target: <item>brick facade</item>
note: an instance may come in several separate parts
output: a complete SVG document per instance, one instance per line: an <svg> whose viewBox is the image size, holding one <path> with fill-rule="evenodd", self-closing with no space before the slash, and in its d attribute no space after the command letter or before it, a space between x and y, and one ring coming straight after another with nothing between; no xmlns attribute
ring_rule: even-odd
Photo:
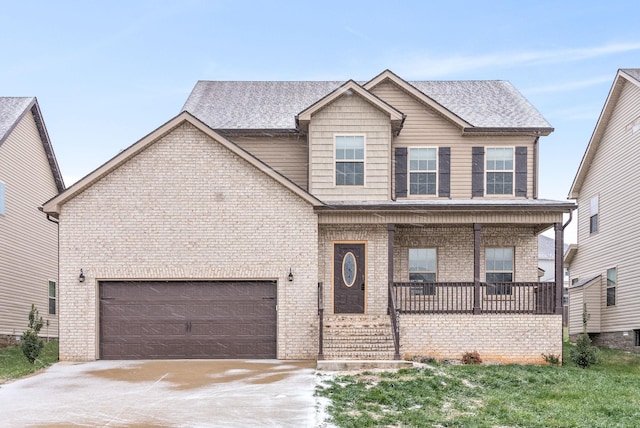
<svg viewBox="0 0 640 428"><path fill-rule="evenodd" d="M188 122L183 123L62 206L60 217L60 312L60 359L80 361L98 359L99 317L97 296L98 281L111 279L126 280L227 280L258 279L277 280L278 308L277 357L283 359L315 357L317 346L317 217L310 204L204 134ZM77 280L81 268L86 276L85 283ZM290 269L294 273L294 282L286 281Z"/></svg>
<svg viewBox="0 0 640 428"><path fill-rule="evenodd" d="M401 354L403 358L418 356L430 357L438 359L460 359L465 352L477 351L484 362L543 364L545 361L541 354L562 356L562 315L536 315L526 314L522 315L492 314L473 315L455 314L443 314L441 315L402 315L400 320L401 334Z"/></svg>

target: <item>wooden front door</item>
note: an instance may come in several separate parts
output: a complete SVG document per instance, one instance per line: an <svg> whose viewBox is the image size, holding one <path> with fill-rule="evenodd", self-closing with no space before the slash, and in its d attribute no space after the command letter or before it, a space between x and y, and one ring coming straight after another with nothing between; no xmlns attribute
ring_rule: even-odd
<svg viewBox="0 0 640 428"><path fill-rule="evenodd" d="M354 244L344 243L342 244L334 244L334 313L364 313L365 293L365 244Z"/></svg>

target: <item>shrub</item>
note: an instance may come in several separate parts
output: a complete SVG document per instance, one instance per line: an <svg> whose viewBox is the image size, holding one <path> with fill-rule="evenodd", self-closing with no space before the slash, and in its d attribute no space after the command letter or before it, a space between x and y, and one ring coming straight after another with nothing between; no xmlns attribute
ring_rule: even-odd
<svg viewBox="0 0 640 428"><path fill-rule="evenodd" d="M22 351L29 361L29 362L33 364L40 354L41 351L44 346L43 340L39 338L38 334L44 324L42 317L39 317L39 312L33 303L29 316L29 322L28 329L23 334L21 342L21 347Z"/></svg>
<svg viewBox="0 0 640 428"><path fill-rule="evenodd" d="M557 355L551 353L549 354L544 354L543 352L542 356L545 362L552 365L559 365L560 363L560 357Z"/></svg>
<svg viewBox="0 0 640 428"><path fill-rule="evenodd" d="M474 350L475 351L469 352L465 352L462 357L462 363L465 364L479 364L483 363L478 352Z"/></svg>
<svg viewBox="0 0 640 428"><path fill-rule="evenodd" d="M583 320L583 332L578 337L575 348L570 349L569 354L570 359L577 365L582 368L586 368L593 364L597 364L597 348L591 346L591 340L587 332L587 323L589 318L586 303L583 306L582 322Z"/></svg>

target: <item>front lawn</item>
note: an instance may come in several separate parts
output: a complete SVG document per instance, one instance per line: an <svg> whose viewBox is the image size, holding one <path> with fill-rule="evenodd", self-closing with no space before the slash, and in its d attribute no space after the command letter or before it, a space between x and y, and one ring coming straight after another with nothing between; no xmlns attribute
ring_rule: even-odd
<svg viewBox="0 0 640 428"><path fill-rule="evenodd" d="M34 364L30 363L21 350L20 346L13 346L0 349L0 384L8 380L22 377L35 372L52 364L58 361L58 342L56 340L46 343L38 359Z"/></svg>
<svg viewBox="0 0 640 428"><path fill-rule="evenodd" d="M398 372L364 373L325 379L325 387L319 387L317 393L331 400L329 410L333 423L340 427L380 427L393 426L424 427L637 427L640 419L640 355L603 349L600 353L600 363L587 369L578 368L565 357L565 366L479 365L461 365L433 364L424 368L405 369Z"/></svg>

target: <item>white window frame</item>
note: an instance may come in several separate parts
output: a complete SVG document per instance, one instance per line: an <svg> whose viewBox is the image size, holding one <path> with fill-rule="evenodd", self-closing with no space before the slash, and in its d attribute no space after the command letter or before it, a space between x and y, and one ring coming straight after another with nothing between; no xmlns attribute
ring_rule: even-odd
<svg viewBox="0 0 640 428"><path fill-rule="evenodd" d="M367 144L366 138L366 134L356 133L341 133L333 135L333 172L334 187L366 187L366 148ZM352 159L337 159L337 142L339 137L362 137L363 143L363 153L362 160ZM363 184L356 184L352 185L348 184L337 184L337 162L343 162L362 163L363 167Z"/></svg>
<svg viewBox="0 0 640 428"><path fill-rule="evenodd" d="M595 195L590 198L589 210L590 208L589 223L589 230L590 234L596 234L599 230L599 195ZM591 227L593 226L594 216L595 218L595 228Z"/></svg>
<svg viewBox="0 0 640 428"><path fill-rule="evenodd" d="M515 251L514 247L485 247L485 283L492 283L498 281L488 281L487 274L495 273L499 274L510 273L511 275L511 281L499 281L502 282L514 282L515 276ZM487 264L489 260L488 254L490 250L509 250L511 254L511 264L510 269L500 269L494 268L489 270ZM491 290L489 286L487 286L487 295L511 295L512 293L511 287L509 286L498 289Z"/></svg>
<svg viewBox="0 0 640 428"><path fill-rule="evenodd" d="M2 181L0 181L0 215L6 215L6 184Z"/></svg>
<svg viewBox="0 0 640 428"><path fill-rule="evenodd" d="M618 270L617 266L613 266L615 267L608 268L606 274L606 278L605 303L606 307L613 307L617 306L618 302L618 292L617 290L619 281L618 278ZM612 270L615 275L615 281L610 284L609 274ZM610 305L609 300L609 291L611 288L613 291L613 301Z"/></svg>
<svg viewBox="0 0 640 428"><path fill-rule="evenodd" d="M485 147L484 172L484 186L485 196L496 197L507 197L515 195L515 146L492 146L490 147ZM512 177L511 188L511 193L488 193L488 173L505 173L510 172ZM489 150L511 150L511 169L488 169L489 155Z"/></svg>
<svg viewBox="0 0 640 428"><path fill-rule="evenodd" d="M57 281L49 279L47 285L48 285L47 289L48 299L48 314L51 315L57 315L57 308L58 292ZM51 284L55 285L54 286L55 295L51 297ZM54 311L53 313L50 311L51 307L51 300L55 301L54 302Z"/></svg>
<svg viewBox="0 0 640 428"><path fill-rule="evenodd" d="M407 255L409 281L416 284L411 286L410 291L411 295L436 295L436 290L435 286L431 285L433 282L437 282L437 271L438 261L437 248L433 247L421 247L419 248L409 248ZM412 258L411 256L414 251L419 251L422 250L427 250L426 270L412 270L411 262ZM435 279L431 282L427 281L415 281L411 280L411 273L422 274L433 274ZM429 252L433 253L433 261L432 269L429 269Z"/></svg>
<svg viewBox="0 0 640 428"><path fill-rule="evenodd" d="M408 147L407 160L407 194L411 196L429 197L438 196L438 168L439 156L438 147L428 146L417 146L415 147ZM425 170L412 170L411 165L411 150L419 150L421 149L435 150L435 168L432 170L427 169ZM431 173L435 174L435 188L433 193L411 193L411 173L426 174Z"/></svg>

